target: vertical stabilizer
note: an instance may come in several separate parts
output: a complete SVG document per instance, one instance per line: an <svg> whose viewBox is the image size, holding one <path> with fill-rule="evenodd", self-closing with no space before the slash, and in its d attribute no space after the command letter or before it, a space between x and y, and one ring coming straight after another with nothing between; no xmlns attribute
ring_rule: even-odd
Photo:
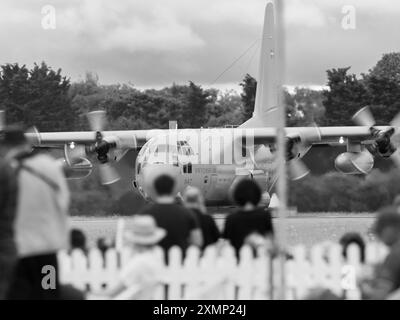
<svg viewBox="0 0 400 320"><path fill-rule="evenodd" d="M276 51L277 42L276 29L276 25L273 2L269 2L266 7L265 11L264 24L262 35L262 41L259 65L257 83L257 88L256 92L255 105L252 118L245 122L241 127L274 127L277 123L278 112L276 112L278 101L278 96L279 90L277 82L277 65L278 61Z"/></svg>

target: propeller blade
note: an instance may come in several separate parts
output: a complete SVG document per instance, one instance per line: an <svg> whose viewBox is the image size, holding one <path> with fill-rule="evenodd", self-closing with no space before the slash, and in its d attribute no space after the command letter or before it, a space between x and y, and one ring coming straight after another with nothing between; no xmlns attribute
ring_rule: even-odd
<svg viewBox="0 0 400 320"><path fill-rule="evenodd" d="M0 131L3 131L6 125L5 122L5 112L4 110L0 110Z"/></svg>
<svg viewBox="0 0 400 320"><path fill-rule="evenodd" d="M41 136L38 130L35 126L28 128L25 133L26 133L26 136L31 145L38 146L41 144Z"/></svg>
<svg viewBox="0 0 400 320"><path fill-rule="evenodd" d="M400 113L398 113L393 119L390 124L390 126L396 128L394 129L398 129L400 126Z"/></svg>
<svg viewBox="0 0 400 320"><path fill-rule="evenodd" d="M113 167L108 163L103 164L99 165L99 170L101 181L103 185L107 185L112 184L120 180L120 177L118 173L114 167Z"/></svg>
<svg viewBox="0 0 400 320"><path fill-rule="evenodd" d="M104 111L98 110L100 111L93 111L88 113L87 116L91 130L96 132L100 132L103 131L106 123L106 112Z"/></svg>
<svg viewBox="0 0 400 320"><path fill-rule="evenodd" d="M287 162L288 166L289 175L292 180L295 181L301 179L310 173L310 171L301 159L294 159L292 160Z"/></svg>
<svg viewBox="0 0 400 320"><path fill-rule="evenodd" d="M353 115L352 119L357 125L361 126L365 126L372 127L375 125L375 121L373 116L368 106L366 106L358 111L357 113Z"/></svg>

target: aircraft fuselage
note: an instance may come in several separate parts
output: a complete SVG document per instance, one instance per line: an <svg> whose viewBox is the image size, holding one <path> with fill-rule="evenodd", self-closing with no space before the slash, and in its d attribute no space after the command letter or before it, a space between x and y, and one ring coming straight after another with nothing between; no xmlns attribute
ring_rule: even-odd
<svg viewBox="0 0 400 320"><path fill-rule="evenodd" d="M274 182L275 173L273 160L274 155L269 146L255 146L251 141L242 139L229 133L229 130L179 130L179 136L177 131L173 130L169 133L153 137L143 146L136 160L135 173L136 177L135 184L141 195L148 199L154 199L155 194L151 184L154 176L157 172L167 172L176 178L176 193L182 194L187 186L194 186L201 190L205 198L207 205L216 206L222 206L231 204L230 193L236 182L245 177L254 179L259 185L264 193L270 191Z"/></svg>

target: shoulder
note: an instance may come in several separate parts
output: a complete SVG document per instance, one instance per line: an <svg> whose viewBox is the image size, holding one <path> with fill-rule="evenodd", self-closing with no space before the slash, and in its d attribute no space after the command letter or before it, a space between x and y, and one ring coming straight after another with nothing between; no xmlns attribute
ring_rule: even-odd
<svg viewBox="0 0 400 320"><path fill-rule="evenodd" d="M172 204L170 208L176 212L177 212L186 216L195 216L195 213L191 210L181 205L176 204Z"/></svg>
<svg viewBox="0 0 400 320"><path fill-rule="evenodd" d="M40 153L26 158L22 160L22 163L29 166L36 168L46 168L46 172L47 171L51 170L52 172L57 171L57 170L62 171L62 167L60 163L55 160L57 159L47 154L45 154Z"/></svg>
<svg viewBox="0 0 400 320"><path fill-rule="evenodd" d="M226 221L233 222L231 221L235 221L239 219L240 219L243 214L243 213L239 211L234 211L236 212L231 213L226 216Z"/></svg>
<svg viewBox="0 0 400 320"><path fill-rule="evenodd" d="M136 214L151 214L155 212L158 212L160 209L158 205L154 203L148 203L144 205L144 207Z"/></svg>
<svg viewBox="0 0 400 320"><path fill-rule="evenodd" d="M253 212L253 214L260 215L258 216L265 217L270 217L272 216L270 210L265 208L260 208L262 207L255 209Z"/></svg>

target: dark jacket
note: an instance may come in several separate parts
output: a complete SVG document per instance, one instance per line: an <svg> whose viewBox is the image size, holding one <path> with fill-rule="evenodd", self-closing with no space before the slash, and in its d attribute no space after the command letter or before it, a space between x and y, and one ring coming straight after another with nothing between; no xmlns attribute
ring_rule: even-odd
<svg viewBox="0 0 400 320"><path fill-rule="evenodd" d="M218 228L214 220L211 216L207 214L203 214L200 210L194 209L192 209L199 223L200 228L202 232L203 238L203 247L201 248L205 249L208 246L213 244L217 242L220 236L220 233Z"/></svg>

